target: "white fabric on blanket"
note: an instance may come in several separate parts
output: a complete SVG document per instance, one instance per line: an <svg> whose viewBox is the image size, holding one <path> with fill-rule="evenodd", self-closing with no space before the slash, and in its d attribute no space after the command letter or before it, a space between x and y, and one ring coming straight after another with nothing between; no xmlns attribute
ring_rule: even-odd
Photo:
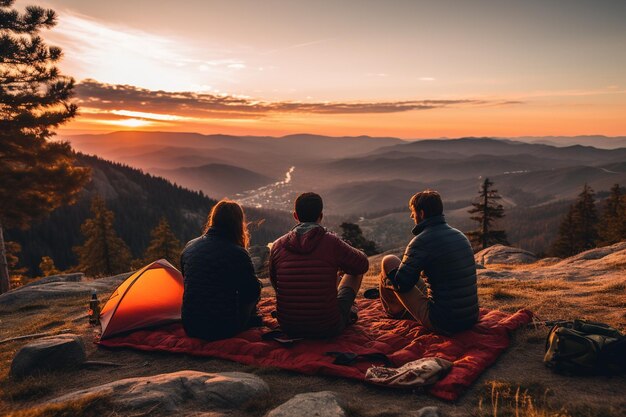
<svg viewBox="0 0 626 417"><path fill-rule="evenodd" d="M374 366L368 369L366 373L366 380L378 384L390 386L405 387L410 387L430 385L440 379L449 371L452 366L451 362L444 359L433 357L428 357L409 362L398 368L392 368L380 366Z"/></svg>

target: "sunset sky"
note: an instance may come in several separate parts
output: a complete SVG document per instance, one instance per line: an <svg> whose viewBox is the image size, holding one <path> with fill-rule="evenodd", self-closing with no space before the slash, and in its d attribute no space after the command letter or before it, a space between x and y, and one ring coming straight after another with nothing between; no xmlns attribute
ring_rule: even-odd
<svg viewBox="0 0 626 417"><path fill-rule="evenodd" d="M572 135L593 134L626 135L626 0L568 0L300 1L212 1L156 2L144 0L69 0L17 1L18 9L32 3L53 8L59 14L59 26L42 34L50 43L63 47L65 56L60 69L77 80L77 96L82 115L62 129L63 134L127 129L263 135L278 135L301 132L335 135L371 135L409 138L475 136Z"/></svg>

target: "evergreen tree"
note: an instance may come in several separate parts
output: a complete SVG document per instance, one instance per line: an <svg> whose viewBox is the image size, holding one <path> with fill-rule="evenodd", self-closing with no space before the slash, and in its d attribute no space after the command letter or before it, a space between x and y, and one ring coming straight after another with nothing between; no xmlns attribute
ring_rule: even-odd
<svg viewBox="0 0 626 417"><path fill-rule="evenodd" d="M600 224L600 228L599 232L602 244L608 245L613 244L626 239L626 197L620 188L619 184L615 184L610 190L610 194L605 203Z"/></svg>
<svg viewBox="0 0 626 417"><path fill-rule="evenodd" d="M39 267L42 272L42 277L46 277L59 274L60 272L56 267L52 258L47 256L43 256L41 262L39 265Z"/></svg>
<svg viewBox="0 0 626 417"><path fill-rule="evenodd" d="M359 225L352 223L345 222L340 225L340 227L342 230L342 238L352 245L354 247L362 250L367 256L371 256L380 253L375 242L365 238L361 229Z"/></svg>
<svg viewBox="0 0 626 417"><path fill-rule="evenodd" d="M595 248L599 237L597 229L598 223L598 216L595 204L595 193L591 187L585 184L582 192L578 195L578 200L575 204L574 217L574 227L578 242L577 253Z"/></svg>
<svg viewBox="0 0 626 417"><path fill-rule="evenodd" d="M182 249L181 243L173 233L166 218L162 217L157 226L152 232L151 237L151 241L145 252L144 257L146 264L162 258L167 260L175 266L179 268L179 260Z"/></svg>
<svg viewBox="0 0 626 417"><path fill-rule="evenodd" d="M552 247L552 253L556 256L563 257L567 257L596 247L599 237L597 229L598 223L598 217L595 205L595 197L593 189L585 183L582 193L579 194L578 199L570 208L559 229L559 234L555 242Z"/></svg>
<svg viewBox="0 0 626 417"><path fill-rule="evenodd" d="M479 229L468 233L468 235L473 245L483 250L488 247L499 243L509 245L505 230L493 230L492 228L496 220L504 217L504 207L498 202L501 198L497 191L491 187L495 184L486 177L481 186L479 193L479 201L472 204L473 208L469 210L469 214L475 214L471 218L479 223Z"/></svg>
<svg viewBox="0 0 626 417"><path fill-rule="evenodd" d="M131 254L127 245L116 233L113 226L114 216L113 212L107 209L103 198L97 197L92 200L91 210L93 217L85 221L81 227L81 231L85 238L85 243L81 246L74 249L80 259L78 269L87 274L96 277L113 275L129 271L131 260Z"/></svg>
<svg viewBox="0 0 626 417"><path fill-rule="evenodd" d="M6 241L6 258L9 272L10 280L12 286L16 286L22 284L24 280L27 269L19 266L20 261L19 256L22 250L21 244L11 241Z"/></svg>
<svg viewBox="0 0 626 417"><path fill-rule="evenodd" d="M575 209L574 205L571 205L559 228L559 234L550 251L553 255L562 258L571 256L577 253L578 244L575 227Z"/></svg>
<svg viewBox="0 0 626 417"><path fill-rule="evenodd" d="M63 204L73 202L82 187L88 179L88 170L75 165L73 152L67 143L47 141L53 134L52 130L75 116L77 107L69 102L75 82L70 78L63 76L55 66L62 54L58 47L47 46L39 35L40 29L48 29L56 25L56 16L54 11L32 6L26 7L24 14L11 8L15 0L0 0L0 179L0 272L0 294L10 289L8 267L2 229L12 227L27 227L32 220L53 210Z"/></svg>

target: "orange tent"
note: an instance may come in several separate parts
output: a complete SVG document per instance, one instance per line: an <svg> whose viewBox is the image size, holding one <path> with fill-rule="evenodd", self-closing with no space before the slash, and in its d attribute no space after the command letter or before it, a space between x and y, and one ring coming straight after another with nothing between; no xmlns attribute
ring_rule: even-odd
<svg viewBox="0 0 626 417"><path fill-rule="evenodd" d="M102 329L101 340L118 334L141 328L158 325L180 320L183 291L184 287L182 274L166 260L162 259L150 264L133 274L117 287L101 311L100 319Z"/></svg>

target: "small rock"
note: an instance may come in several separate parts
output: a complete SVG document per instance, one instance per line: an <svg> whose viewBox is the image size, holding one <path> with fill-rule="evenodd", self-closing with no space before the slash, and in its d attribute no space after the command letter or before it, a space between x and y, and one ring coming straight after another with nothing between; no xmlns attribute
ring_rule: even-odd
<svg viewBox="0 0 626 417"><path fill-rule="evenodd" d="M439 417L439 411L438 407L432 406L426 406L428 407L424 407L417 411L417 412L414 417Z"/></svg>
<svg viewBox="0 0 626 417"><path fill-rule="evenodd" d="M86 359L85 348L81 338L74 334L64 334L44 338L31 342L20 349L12 361L10 373L12 377L19 378L42 371L61 370L65 370L75 368L81 365Z"/></svg>
<svg viewBox="0 0 626 417"><path fill-rule="evenodd" d="M190 408L197 413L218 409L235 409L255 398L269 395L269 386L260 378L251 374L237 372L217 373L208 373L186 370L177 372L146 377L129 378L74 392L52 400L53 403L78 400L88 396L107 397L112 404L121 409L137 411L157 406L162 407L170 412L177 412L182 408Z"/></svg>
<svg viewBox="0 0 626 417"><path fill-rule="evenodd" d="M269 412L266 417L280 417L303 416L328 417L345 417L346 415L335 393L328 391L321 392L298 394L288 401Z"/></svg>

